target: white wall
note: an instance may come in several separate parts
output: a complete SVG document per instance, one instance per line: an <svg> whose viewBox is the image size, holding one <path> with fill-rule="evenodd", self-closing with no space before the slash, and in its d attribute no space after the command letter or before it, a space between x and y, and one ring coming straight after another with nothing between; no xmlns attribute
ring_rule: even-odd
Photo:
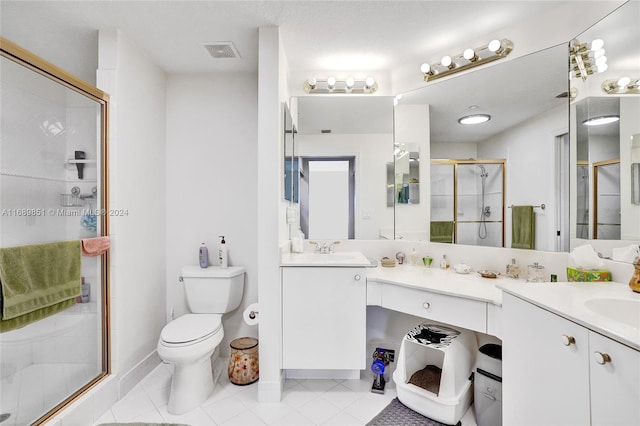
<svg viewBox="0 0 640 426"><path fill-rule="evenodd" d="M555 189L557 185L556 178L553 173L542 171L554 169L556 136L568 131L568 120L565 107L561 106L531 119L479 145L477 154L479 158L506 158L506 192L505 205L546 205L546 210L535 209L536 221L535 250L556 251L556 207ZM511 212L507 208L505 218L505 247L511 247Z"/></svg>
<svg viewBox="0 0 640 426"><path fill-rule="evenodd" d="M166 206L166 321L171 320L171 311L175 310L176 318L188 312L183 285L178 282L183 265L198 265L198 251L201 241L205 242L209 250L210 265L217 265L217 253L221 234L225 236L230 265L244 266L246 270L243 301L238 309L223 318L225 337L220 346L223 355L229 353L229 341L241 336L257 336L257 327L248 327L241 318L244 306L257 301L258 286L256 237L257 233L257 77L255 73L214 73L208 74L170 75L167 80L167 137L166 154L168 159L166 171L166 205L162 198L157 202ZM164 292L164 284L157 289Z"/></svg>
<svg viewBox="0 0 640 426"><path fill-rule="evenodd" d="M394 144L413 144L418 147L420 159L419 181L420 185L419 194L420 204L395 204L395 233L400 235L404 238L415 239L411 234L420 235L419 239L424 240L429 235L431 218L430 205L430 162L431 158L430 143L429 105L405 105L399 104L394 109L394 125L395 137Z"/></svg>
<svg viewBox="0 0 640 426"><path fill-rule="evenodd" d="M621 238L624 240L640 240L640 205L631 204L631 190L630 186L631 178L631 139L632 135L640 133L640 120L637 119L640 115L640 100L635 96L627 98L623 96L620 100L620 137L621 197Z"/></svg>
<svg viewBox="0 0 640 426"><path fill-rule="evenodd" d="M122 375L155 351L159 334L165 319L165 228L166 224L164 204L165 196L165 73L150 61L117 30L100 31L99 54L98 87L111 95L110 126L110 208L124 210L128 215L111 217L111 311L112 365L114 373Z"/></svg>

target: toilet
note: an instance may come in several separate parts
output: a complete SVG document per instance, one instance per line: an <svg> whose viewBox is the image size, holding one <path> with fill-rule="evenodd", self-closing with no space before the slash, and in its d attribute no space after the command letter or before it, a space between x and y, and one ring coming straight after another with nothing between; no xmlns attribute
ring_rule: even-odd
<svg viewBox="0 0 640 426"><path fill-rule="evenodd" d="M181 279L184 284L187 304L190 312L168 323L162 330L157 347L158 354L163 361L174 366L168 405L168 412L172 414L183 414L195 408L204 402L214 389L212 362L211 357L223 338L222 315L236 309L240 304L243 293L245 267L233 266L226 268L215 267L201 268L197 266L184 266L181 271Z"/></svg>

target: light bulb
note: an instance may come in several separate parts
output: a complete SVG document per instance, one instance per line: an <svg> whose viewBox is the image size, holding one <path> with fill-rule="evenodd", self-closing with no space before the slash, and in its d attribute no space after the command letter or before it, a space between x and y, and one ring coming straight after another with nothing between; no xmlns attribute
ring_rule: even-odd
<svg viewBox="0 0 640 426"><path fill-rule="evenodd" d="M441 60L441 64L446 67L447 67L451 66L452 62L452 58L449 56L443 56Z"/></svg>
<svg viewBox="0 0 640 426"><path fill-rule="evenodd" d="M488 49L492 52L499 52L499 51L501 48L501 43L499 40L495 39L488 44Z"/></svg>
<svg viewBox="0 0 640 426"><path fill-rule="evenodd" d="M312 88L315 88L317 82L315 78L310 78L307 80L307 84Z"/></svg>
<svg viewBox="0 0 640 426"><path fill-rule="evenodd" d="M464 50L463 55L464 58L470 61L474 61L477 58L474 50L470 48Z"/></svg>
<svg viewBox="0 0 640 426"><path fill-rule="evenodd" d="M617 84L619 87L623 87L629 84L631 80L630 78L625 76L626 77L620 77L622 78L618 79Z"/></svg>
<svg viewBox="0 0 640 426"><path fill-rule="evenodd" d="M596 51L602 49L604 45L604 41L601 39L594 39L591 43L591 49L592 51Z"/></svg>
<svg viewBox="0 0 640 426"><path fill-rule="evenodd" d="M593 55L596 59L605 55L605 49L600 49L596 51L595 51Z"/></svg>
<svg viewBox="0 0 640 426"><path fill-rule="evenodd" d="M347 89L352 89L355 83L355 79L352 77L348 77L345 82Z"/></svg>
<svg viewBox="0 0 640 426"><path fill-rule="evenodd" d="M597 65L597 71L598 73L602 73L606 71L608 69L608 65L605 63Z"/></svg>
<svg viewBox="0 0 640 426"><path fill-rule="evenodd" d="M427 63L423 63L420 67L420 71L424 74L426 74L430 72L431 70L430 65Z"/></svg>
<svg viewBox="0 0 640 426"><path fill-rule="evenodd" d="M336 82L336 78L332 76L327 78L327 85L329 89L333 89L335 86Z"/></svg>
<svg viewBox="0 0 640 426"><path fill-rule="evenodd" d="M597 58L595 62L597 66L600 66L606 64L607 60L607 57L605 56L601 56Z"/></svg>
<svg viewBox="0 0 640 426"><path fill-rule="evenodd" d="M367 89L369 89L373 87L375 83L375 81L373 77L367 77L365 80L365 85Z"/></svg>

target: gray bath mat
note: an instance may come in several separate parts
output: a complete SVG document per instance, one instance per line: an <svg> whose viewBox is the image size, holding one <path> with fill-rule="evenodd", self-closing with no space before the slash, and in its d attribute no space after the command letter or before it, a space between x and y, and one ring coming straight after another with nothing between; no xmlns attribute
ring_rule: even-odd
<svg viewBox="0 0 640 426"><path fill-rule="evenodd" d="M149 423L139 422L136 422L132 423L104 423L97 425L100 426L190 426L185 424L165 423Z"/></svg>
<svg viewBox="0 0 640 426"><path fill-rule="evenodd" d="M412 410L401 403L396 396L378 415L376 415L369 423L368 421L367 426L447 426L447 425L428 418ZM460 422L455 426L461 426Z"/></svg>

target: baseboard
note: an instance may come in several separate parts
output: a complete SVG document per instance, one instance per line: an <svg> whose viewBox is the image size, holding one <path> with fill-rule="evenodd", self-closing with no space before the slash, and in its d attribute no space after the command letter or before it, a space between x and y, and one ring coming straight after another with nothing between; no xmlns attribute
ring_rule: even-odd
<svg viewBox="0 0 640 426"><path fill-rule="evenodd" d="M286 378L297 379L327 379L342 380L346 379L353 380L360 380L360 370L311 370L289 369L285 372Z"/></svg>
<svg viewBox="0 0 640 426"><path fill-rule="evenodd" d="M118 394L120 399L124 397L128 392L146 376L161 363L161 359L155 350L151 353L127 372L123 374L119 382Z"/></svg>
<svg viewBox="0 0 640 426"><path fill-rule="evenodd" d="M277 381L268 381L268 382L261 378L258 383L258 402L263 403L280 402L281 400L284 388L284 372L282 371Z"/></svg>

